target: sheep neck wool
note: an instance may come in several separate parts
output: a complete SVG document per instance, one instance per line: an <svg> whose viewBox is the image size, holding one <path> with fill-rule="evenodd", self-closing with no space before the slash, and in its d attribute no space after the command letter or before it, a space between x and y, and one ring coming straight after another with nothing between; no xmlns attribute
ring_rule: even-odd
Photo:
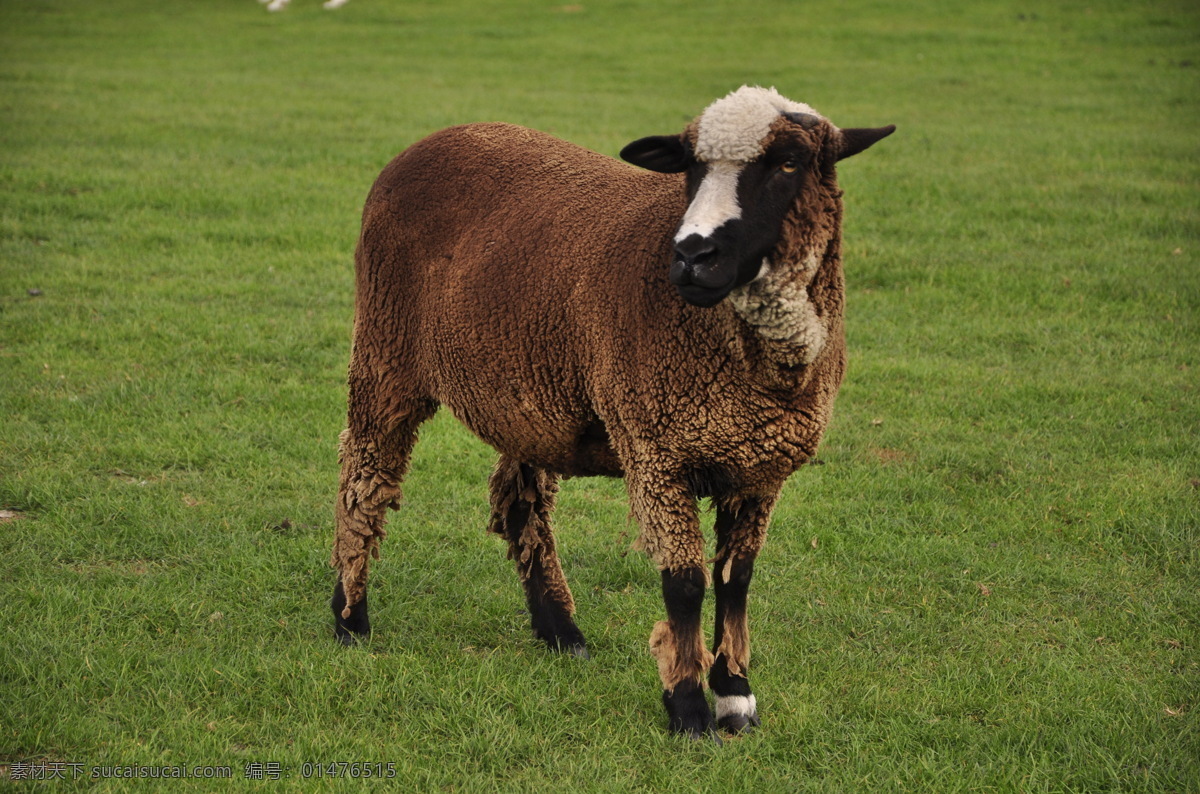
<svg viewBox="0 0 1200 794"><path fill-rule="evenodd" d="M731 292L729 299L736 312L763 337L775 346L776 357L783 363L791 365L812 363L824 348L829 333L808 296L807 286L820 262L815 253L810 252L807 258L796 266L789 267L767 268L761 277Z"/></svg>

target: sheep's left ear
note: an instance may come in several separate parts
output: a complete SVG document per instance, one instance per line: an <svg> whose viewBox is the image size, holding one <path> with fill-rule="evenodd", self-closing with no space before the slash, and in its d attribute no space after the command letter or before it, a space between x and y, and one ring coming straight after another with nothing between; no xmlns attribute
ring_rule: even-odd
<svg viewBox="0 0 1200 794"><path fill-rule="evenodd" d="M688 148L680 134L673 136L650 136L631 142L621 150L620 155L625 161L643 168L662 173L680 173L687 169L690 159Z"/></svg>
<svg viewBox="0 0 1200 794"><path fill-rule="evenodd" d="M843 139L838 156L839 160L855 155L865 150L875 143L893 133L896 128L894 124L879 128L850 128L841 130Z"/></svg>

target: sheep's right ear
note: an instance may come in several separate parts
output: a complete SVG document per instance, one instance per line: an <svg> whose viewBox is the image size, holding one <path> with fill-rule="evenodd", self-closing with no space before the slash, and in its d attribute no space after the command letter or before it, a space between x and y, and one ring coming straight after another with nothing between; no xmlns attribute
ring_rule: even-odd
<svg viewBox="0 0 1200 794"><path fill-rule="evenodd" d="M621 158L634 165L661 173L679 173L686 170L690 161L689 149L680 135L673 136L650 136L634 141L623 148L620 153Z"/></svg>
<svg viewBox="0 0 1200 794"><path fill-rule="evenodd" d="M879 128L849 128L841 130L843 140L838 155L838 161L847 158L863 151L875 143L893 133L896 128L894 124Z"/></svg>

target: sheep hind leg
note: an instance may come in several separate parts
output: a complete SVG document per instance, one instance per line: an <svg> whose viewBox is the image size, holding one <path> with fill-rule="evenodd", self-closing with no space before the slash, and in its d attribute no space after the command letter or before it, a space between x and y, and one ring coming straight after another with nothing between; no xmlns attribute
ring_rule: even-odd
<svg viewBox="0 0 1200 794"><path fill-rule="evenodd" d="M505 538L508 543L508 557L515 561L518 574L524 588L534 634L553 650L567 652L582 658L588 658L585 638L573 620L574 602L558 559L552 530L549 521L558 487L557 475L502 455L489 480L492 513L488 530Z"/></svg>
<svg viewBox="0 0 1200 794"><path fill-rule="evenodd" d="M350 427L341 434L339 448L341 471L339 491L335 507L335 536L330 564L339 572L330 604L335 620L335 635L343 645L352 645L370 633L367 603L367 580L370 558L378 559L380 542L385 535L386 510L399 506L401 483L406 474L418 426L436 411L436 403L423 402L404 412L386 429L362 418L354 398L357 392L352 383L351 395Z"/></svg>

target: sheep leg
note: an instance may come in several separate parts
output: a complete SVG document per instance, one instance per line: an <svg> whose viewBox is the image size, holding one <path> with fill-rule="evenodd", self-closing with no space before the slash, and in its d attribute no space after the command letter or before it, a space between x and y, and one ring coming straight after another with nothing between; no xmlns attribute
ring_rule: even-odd
<svg viewBox="0 0 1200 794"><path fill-rule="evenodd" d="M662 588L668 619L656 624L650 640L652 654L656 657L664 690L662 700L668 715L668 726L671 731L696 740L707 734L720 744L715 732L713 716L704 693L704 674L714 660L705 647L701 623L701 611L707 579L704 569L697 566L674 571L667 569L662 570Z"/></svg>
<svg viewBox="0 0 1200 794"><path fill-rule="evenodd" d="M390 420L375 420L374 401L365 400L363 394L373 395L375 391L351 380L349 426L341 435L339 449L341 468L339 492L335 507L335 536L330 564L339 572L330 605L335 617L335 635L345 646L370 633L366 599L369 559L379 557L379 543L386 534L384 526L387 508L397 508L401 494L400 485L406 473L418 426L437 410L432 400L413 403L408 410L392 410Z"/></svg>
<svg viewBox="0 0 1200 794"><path fill-rule="evenodd" d="M641 531L635 546L647 552L661 570L663 599L668 618L655 624L650 637L650 652L656 659L663 690L662 701L667 712L669 730L695 739L707 735L717 741L713 716L704 693L705 675L714 659L705 646L701 620L701 610L707 585L703 536L700 532L695 499L691 492L670 479L643 471L626 476L632 511Z"/></svg>
<svg viewBox="0 0 1200 794"><path fill-rule="evenodd" d="M755 699L747 678L750 656L747 617L747 596L756 556L763 545L771 504L748 499L728 504L718 504L716 525L717 555L714 565L714 587L716 599L714 642L713 648L715 660L709 674L709 684L715 696L717 724L732 733L744 732L760 724Z"/></svg>
<svg viewBox="0 0 1200 794"><path fill-rule="evenodd" d="M574 602L557 555L550 518L558 488L557 475L502 455L489 480L492 514L488 530L505 538L508 543L508 557L515 561L518 574L524 588L534 634L553 650L568 652L583 659L588 657L584 636L573 620Z"/></svg>

